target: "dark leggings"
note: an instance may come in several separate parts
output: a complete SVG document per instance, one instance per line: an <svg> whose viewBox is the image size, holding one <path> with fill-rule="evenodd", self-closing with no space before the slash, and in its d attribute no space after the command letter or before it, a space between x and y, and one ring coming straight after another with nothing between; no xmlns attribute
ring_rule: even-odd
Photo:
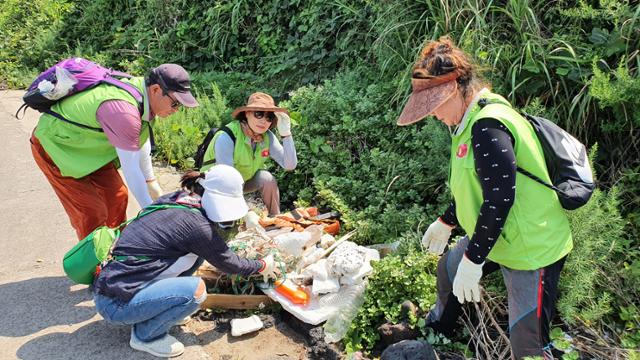
<svg viewBox="0 0 640 360"><path fill-rule="evenodd" d="M558 292L558 280L566 258L566 256L543 268L527 271L510 269L492 262L487 262L483 268L483 277L501 268L508 293L509 321L510 340L514 357L519 359L529 356L541 356L546 359L548 355L545 349L550 342L549 335L549 325L555 314L555 304ZM456 329L457 320L462 311L460 304L452 292L452 286L458 266L469 241L465 236L454 246L442 256L439 262L437 279L438 295L436 303L427 316L427 322L429 326L447 336L451 336Z"/></svg>

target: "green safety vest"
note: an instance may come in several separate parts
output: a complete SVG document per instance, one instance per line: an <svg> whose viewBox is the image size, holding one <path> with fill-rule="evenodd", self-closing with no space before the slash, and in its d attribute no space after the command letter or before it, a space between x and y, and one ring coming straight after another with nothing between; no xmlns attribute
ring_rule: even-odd
<svg viewBox="0 0 640 360"><path fill-rule="evenodd" d="M573 246L572 238L567 217L560 204L556 192L543 186L526 176L518 172L516 176L516 189L515 200L507 218L501 234L488 255L489 260L515 270L534 270L552 264L569 253ZM551 183L540 143L531 125L501 96L487 92L485 97L491 102L482 109L477 103L471 104L466 123L459 133L455 133L452 138L449 183L456 205L456 215L459 223L467 234L473 234L483 199L479 178L476 172L471 137L471 130L475 122L484 118L497 119L509 130L514 139L514 148L517 165L536 175L546 182Z"/></svg>
<svg viewBox="0 0 640 360"><path fill-rule="evenodd" d="M81 178L90 174L118 158L116 151L109 141L105 133L83 128L60 120L45 113L41 115L35 131L35 135L47 153L63 175L75 178ZM126 91L110 84L103 84L96 87L71 96L53 105L51 110L72 121L95 128L102 128L96 117L97 108L104 102L110 100L125 100L138 108L136 100ZM145 85L143 77L128 79L121 79L121 81L129 83L135 87L143 94ZM143 121L140 137L140 146L144 144L149 137L149 122Z"/></svg>
<svg viewBox="0 0 640 360"><path fill-rule="evenodd" d="M265 164L269 157L269 131L264 134L263 141L256 144L255 149L252 150L251 139L247 136L243 132L239 121L233 121L225 126L231 130L235 137L234 152L233 156L234 166L241 174L245 182L253 177L258 170L265 168ZM224 132L218 131L213 138L205 152L203 163L215 158L215 143L220 135ZM202 167L201 171L205 172L215 164L210 164Z"/></svg>

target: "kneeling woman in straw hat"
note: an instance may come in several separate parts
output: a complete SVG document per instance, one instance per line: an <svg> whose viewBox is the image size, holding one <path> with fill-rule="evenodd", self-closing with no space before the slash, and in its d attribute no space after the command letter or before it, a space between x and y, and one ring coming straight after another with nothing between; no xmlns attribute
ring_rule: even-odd
<svg viewBox="0 0 640 360"><path fill-rule="evenodd" d="M217 223L236 220L244 216L249 210L243 196L243 181L239 172L227 165L216 165L206 173L191 171L183 176L181 182L183 190L162 196L154 204L184 205L182 208L169 208L156 211L132 221L122 232L112 252L112 260L104 266L94 282L94 301L98 312L108 322L123 325L132 325L130 347L161 357L179 356L184 350L183 344L167 333L173 325L186 322L188 316L195 312L207 296L205 284L199 277L191 276L205 259L223 272L247 276L258 272L266 278L274 278L283 266L270 255L261 260L252 260L239 257L229 249L219 232Z"/></svg>
<svg viewBox="0 0 640 360"><path fill-rule="evenodd" d="M259 92L251 94L246 105L233 110L232 117L236 119L216 133L204 155L202 170L205 171L214 163L234 166L241 174L245 182L244 189L245 194L259 190L271 217L280 213L280 195L276 179L271 173L264 169L266 162L270 157L286 170L293 170L297 165L297 156L291 133L291 121L287 110L275 106L274 101L270 95ZM271 130L277 128L283 143L281 144Z"/></svg>
<svg viewBox="0 0 640 360"><path fill-rule="evenodd" d="M461 227L467 235L443 254L438 266L438 299L426 318L428 326L450 335L461 311L461 303L480 301L479 283L481 276L501 268L508 294L510 340L514 357L518 359L530 356L550 357L549 323L553 317L559 276L567 255L572 248L572 237L568 220L555 192L515 170L520 167L550 183L542 149L534 129L502 96L493 93L483 85L469 57L446 38L429 43L422 51L413 71L412 82L413 92L398 120L400 126L410 125L431 115L449 127L452 134L449 181L454 203L445 213L429 226L422 240L423 246L433 253L442 254L447 245L453 227Z"/></svg>

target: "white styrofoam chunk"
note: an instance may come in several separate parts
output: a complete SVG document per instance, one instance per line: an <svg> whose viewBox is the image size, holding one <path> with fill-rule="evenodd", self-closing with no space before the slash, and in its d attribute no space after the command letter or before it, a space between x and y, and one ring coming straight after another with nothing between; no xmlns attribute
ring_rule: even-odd
<svg viewBox="0 0 640 360"><path fill-rule="evenodd" d="M312 286L312 294L315 295L337 292L340 288L340 284L337 278L319 279L314 278Z"/></svg>
<svg viewBox="0 0 640 360"><path fill-rule="evenodd" d="M352 285L359 284L366 280L367 277L373 272L373 268L370 264L371 261L380 261L380 256L378 250L365 248L365 261L361 268L357 272L353 274L344 275L340 280L340 284L345 285Z"/></svg>
<svg viewBox="0 0 640 360"><path fill-rule="evenodd" d="M257 315L253 315L247 318L236 319L231 320L231 336L239 336L259 330L263 328L264 324Z"/></svg>
<svg viewBox="0 0 640 360"><path fill-rule="evenodd" d="M366 249L350 241L346 241L336 248L327 259L327 267L329 270L329 274L337 276L350 275L357 273L365 262Z"/></svg>
<svg viewBox="0 0 640 360"><path fill-rule="evenodd" d="M308 266L305 271L309 273L313 278L315 280L326 280L328 277L328 273L326 265L326 259L322 259Z"/></svg>
<svg viewBox="0 0 640 360"><path fill-rule="evenodd" d="M300 256L306 243L311 239L312 235L310 232L291 232L276 236L273 240L277 245L280 250L285 252L296 257Z"/></svg>

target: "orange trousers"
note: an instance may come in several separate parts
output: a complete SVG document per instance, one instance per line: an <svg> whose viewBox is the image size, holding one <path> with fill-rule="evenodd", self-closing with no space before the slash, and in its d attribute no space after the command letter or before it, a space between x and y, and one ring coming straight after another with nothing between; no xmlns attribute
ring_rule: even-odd
<svg viewBox="0 0 640 360"><path fill-rule="evenodd" d="M100 226L116 227L126 220L126 210L128 202L128 190L113 163L108 164L88 175L78 179L71 177L63 176L58 168L46 152L36 137L33 134L30 140L32 153L35 161L53 188L69 217L72 226L76 231L79 240L84 238L95 229Z"/></svg>

